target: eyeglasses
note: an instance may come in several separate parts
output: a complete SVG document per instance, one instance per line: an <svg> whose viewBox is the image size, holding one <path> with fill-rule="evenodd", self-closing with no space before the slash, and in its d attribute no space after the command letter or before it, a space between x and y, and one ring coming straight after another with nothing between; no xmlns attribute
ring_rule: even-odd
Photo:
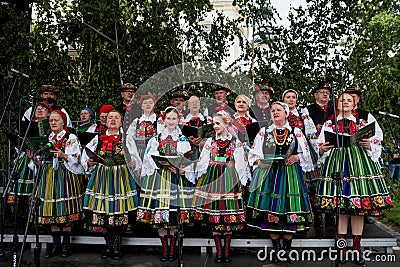
<svg viewBox="0 0 400 267"><path fill-rule="evenodd" d="M37 109L35 110L40 111L46 111L44 110L48 111L48 109L43 107L37 107Z"/></svg>
<svg viewBox="0 0 400 267"><path fill-rule="evenodd" d="M132 90L127 90L123 92L125 93L129 93L133 94L136 92Z"/></svg>

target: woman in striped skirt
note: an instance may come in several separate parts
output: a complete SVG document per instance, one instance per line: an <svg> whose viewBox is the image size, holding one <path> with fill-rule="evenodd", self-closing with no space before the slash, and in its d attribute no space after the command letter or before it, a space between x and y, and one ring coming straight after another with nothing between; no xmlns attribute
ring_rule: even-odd
<svg viewBox="0 0 400 267"><path fill-rule="evenodd" d="M186 179L184 174L184 170L179 166L164 165L160 163L158 164L154 161L153 156L159 156L166 157L165 161L186 153L191 149L190 144L187 138L183 136L178 125L180 118L180 112L174 107L168 107L162 114L163 126L160 126L159 132L149 140L144 156L142 170L143 181L141 185L140 204L137 213L137 220L140 222L150 224L158 229L159 234L162 246L162 253L160 257L160 261L174 261L176 258L176 250L178 218L184 223L188 223L194 188L194 184ZM180 209L180 214L177 214L178 204ZM177 175L177 166L181 175ZM178 188L179 190L179 204L178 201ZM170 237L170 242L167 241Z"/></svg>
<svg viewBox="0 0 400 267"><path fill-rule="evenodd" d="M317 196L316 207L321 210L327 212L333 212L339 204L340 210L338 225L338 233L339 239L346 240L348 221L349 214L351 218L351 229L353 237L353 250L361 251L360 242L364 224L364 216L369 215L376 216L380 215L382 210L392 207L392 203L381 169L379 162L379 158L381 153L381 142L383 138L383 133L376 121L374 121L375 135L367 139L362 139L356 144L347 144L340 150L341 156L338 155L339 150L329 143L325 138L325 134L321 134L318 139L318 146L321 166L319 179L317 183ZM353 135L367 125L366 121L359 118L356 109L354 109L355 104L354 99L349 93L344 93L337 98L338 114L337 114L338 127L337 132L342 135ZM332 116L323 126L321 133L329 132L334 134L336 131ZM343 182L343 186L339 192L336 184L332 177L333 173L343 172L344 177ZM358 263L364 263L363 257L358 257ZM339 158L342 160L339 164Z"/></svg>
<svg viewBox="0 0 400 267"><path fill-rule="evenodd" d="M197 162L196 172L198 179L193 200L193 206L195 209L194 219L201 221L211 228L213 235L217 251L215 262L219 263L224 262L231 262L230 247L232 231L239 230L243 228L245 220L242 197L242 193L240 189L240 183L245 185L247 181L245 177L245 170L247 163L242 145L233 129L230 115L225 111L219 111L213 117L212 121L215 132L215 136L207 139L201 152L198 164ZM222 237L224 240L224 251L222 251Z"/></svg>
<svg viewBox="0 0 400 267"><path fill-rule="evenodd" d="M126 145L126 151L124 148L122 128L122 116L117 110L111 110L107 115L106 130L93 138L87 145L82 154L82 164L87 172L91 174L85 193L84 200L85 221L89 231L104 233L106 244L102 254L102 258L106 258L111 257L117 260L121 258L121 235L128 225L128 213L136 210L138 202L138 194L133 175L139 172L141 165L141 161L135 143L127 140ZM100 156L104 160L101 160L90 154L90 150Z"/></svg>
<svg viewBox="0 0 400 267"><path fill-rule="evenodd" d="M262 128L256 137L252 148L249 153L249 163L254 169L252 181L250 185L250 194L248 204L246 208L247 225L269 232L274 250L271 261L278 262L277 252L281 249L280 238L283 234L283 248L286 252L285 256L288 262L294 262L288 256L291 249L292 236L297 232L307 230L311 222L311 207L304 178L303 171L310 171L313 167L309 146L301 130L296 127L292 128L286 119L289 113L289 108L285 103L276 102L271 105L271 112L273 124L267 128Z"/></svg>
<svg viewBox="0 0 400 267"><path fill-rule="evenodd" d="M50 225L54 243L53 248L47 252L45 257L48 258L55 256L61 253L62 257L67 257L71 254L70 249L70 236L73 223L81 219L82 203L82 199L84 188L83 179L84 170L80 162L80 144L76 135L69 132L65 125L67 121L66 115L61 110L55 110L51 112L49 119L50 126L52 131L49 136L49 140L54 140L55 145L50 151L52 155L46 155L44 163L40 166L38 175L39 181L36 197L40 199L40 205L38 211L38 222L42 224ZM39 161L38 157L34 156L32 151L27 154L33 159L30 164L30 168L34 170L34 165L39 166ZM61 235L65 236L61 247Z"/></svg>

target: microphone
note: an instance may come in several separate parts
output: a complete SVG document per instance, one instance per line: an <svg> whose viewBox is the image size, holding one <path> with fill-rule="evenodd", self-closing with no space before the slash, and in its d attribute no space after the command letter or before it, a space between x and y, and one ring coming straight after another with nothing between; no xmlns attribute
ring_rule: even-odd
<svg viewBox="0 0 400 267"><path fill-rule="evenodd" d="M13 71L13 73L26 79L29 79L30 78L29 75L23 73L18 71L19 70L16 70L12 68L10 69L12 73Z"/></svg>
<svg viewBox="0 0 400 267"><path fill-rule="evenodd" d="M55 140L51 140L41 148L36 151L35 150L35 154L39 154L43 153L53 147L55 147L53 146L57 143L56 142Z"/></svg>
<svg viewBox="0 0 400 267"><path fill-rule="evenodd" d="M29 95L25 97L30 98L28 99L33 100L39 102L46 102L50 104L52 104L56 103L56 100L52 98L44 98L36 96Z"/></svg>
<svg viewBox="0 0 400 267"><path fill-rule="evenodd" d="M381 111L377 112L381 115L387 116L393 118L399 119L400 117L400 116L384 112Z"/></svg>

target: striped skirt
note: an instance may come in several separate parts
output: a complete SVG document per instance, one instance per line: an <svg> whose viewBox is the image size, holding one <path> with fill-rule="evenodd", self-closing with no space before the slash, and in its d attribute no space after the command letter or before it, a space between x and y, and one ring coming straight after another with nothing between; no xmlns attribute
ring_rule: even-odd
<svg viewBox="0 0 400 267"><path fill-rule="evenodd" d="M82 206L82 201L84 189L83 175L74 174L66 169L64 165L61 162L58 169L54 171L52 162L45 162L42 166L39 173L39 183L36 196L41 200L38 213L39 224L63 224L67 226L81 218Z"/></svg>
<svg viewBox="0 0 400 267"><path fill-rule="evenodd" d="M193 206L195 210L194 219L212 227L214 231L228 231L241 230L244 225L245 219L242 196L239 179L234 167L234 162L222 162L214 161L210 163L207 171L197 182L193 200Z"/></svg>
<svg viewBox="0 0 400 267"><path fill-rule="evenodd" d="M15 172L18 176L18 186L17 193L18 191L18 196L24 196L29 197L32 195L34 179L34 172L28 167L29 161L30 163L30 159L25 153L25 155L21 157L16 161ZM15 188L14 184L14 180L13 179L10 183L10 190L8 199L8 203L14 203Z"/></svg>
<svg viewBox="0 0 400 267"><path fill-rule="evenodd" d="M152 224L156 227L165 227L172 228L178 226L178 218L177 209L179 205L180 211L179 219L180 219L182 223L189 223L190 215L192 208L192 201L194 189L194 185L190 182L182 175L179 176L179 182L178 180L178 176L170 171L166 168L163 168L156 171L151 175L144 177L141 188L140 198L140 202L137 213L137 220L140 222ZM179 204L178 203L178 188L179 190Z"/></svg>
<svg viewBox="0 0 400 267"><path fill-rule="evenodd" d="M112 226L128 226L128 213L135 210L137 208L138 200L138 195L135 182L126 165L106 166L99 163L92 173L84 196L84 203L83 208L85 212L85 222L87 230L96 232L99 228L103 229Z"/></svg>
<svg viewBox="0 0 400 267"><path fill-rule="evenodd" d="M338 204L341 209L341 213L352 215L368 215L379 216L382 210L392 207L392 202L379 163L372 161L363 147L354 146L356 147L346 147L342 149L342 163L340 166L337 161L338 157L338 151L335 147L320 169L320 178L318 179L316 191L316 208L323 211L332 212ZM339 193L335 182L332 178L332 174L341 171L344 173L343 185Z"/></svg>
<svg viewBox="0 0 400 267"><path fill-rule="evenodd" d="M293 233L308 229L312 221L311 211L311 207L301 166L297 163L287 167L283 161L279 161L272 164L270 169L257 168L254 173L252 182L250 186L250 194L247 208L246 209L247 222L249 226L258 228L258 229L267 231Z"/></svg>

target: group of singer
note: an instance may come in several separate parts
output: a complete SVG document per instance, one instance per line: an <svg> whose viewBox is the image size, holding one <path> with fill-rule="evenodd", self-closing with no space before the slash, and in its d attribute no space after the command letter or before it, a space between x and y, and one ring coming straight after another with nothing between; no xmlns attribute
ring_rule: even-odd
<svg viewBox="0 0 400 267"><path fill-rule="evenodd" d="M358 87L349 87L336 98L336 113L329 102L332 95L330 83L322 81L311 91L316 101L300 110L296 105L300 94L294 89L284 90L281 96L276 95L273 88L266 85L258 86L251 97L237 94L234 103L227 102L227 95L235 93L228 84L213 84L211 88L215 102L202 110L200 95L188 95L184 90L176 90L169 94L170 107L156 114L157 100L151 93L144 94L134 101L136 86L127 82L120 90L123 103L117 106L105 104L99 110L96 124L93 109L86 107L81 110L79 125L74 127L66 110L58 106L55 101L61 90L53 85L45 85L39 88L40 97L54 101L44 101L26 111L22 120L31 122L38 130L35 135L48 137L52 147L40 155L28 147L15 162L18 175L18 202L28 202L33 198L40 199L36 214L38 223L49 226L54 244L46 253L45 258L57 256L67 257L71 256L70 239L73 226L79 221L87 231L103 235L106 243L101 258L121 259L121 236L133 225L141 223L148 224L157 229L161 242L160 261L173 261L177 259L178 226L202 225L209 229L216 246L215 263L228 263L232 261L230 246L233 233L250 226L263 237L266 232L273 243L272 263L283 259L290 263L295 263L289 255L294 234L309 230L313 221L316 228L332 222L337 225L338 238L346 239L350 219L353 244L351 249L361 252L361 237L366 216L379 216L383 210L393 206L379 161L382 149L383 132L372 114L357 107L362 93ZM364 135L352 143L335 144L329 136L336 133L342 136L354 136L365 127L373 129L371 135ZM16 200L14 184L9 189L9 203ZM336 183L336 173L342 173L342 183ZM33 194L34 179L40 179ZM360 256L356 262L363 265L364 259ZM282 258L276 253L284 251ZM341 253L349 249L345 245ZM338 208L340 213L334 216Z"/></svg>

